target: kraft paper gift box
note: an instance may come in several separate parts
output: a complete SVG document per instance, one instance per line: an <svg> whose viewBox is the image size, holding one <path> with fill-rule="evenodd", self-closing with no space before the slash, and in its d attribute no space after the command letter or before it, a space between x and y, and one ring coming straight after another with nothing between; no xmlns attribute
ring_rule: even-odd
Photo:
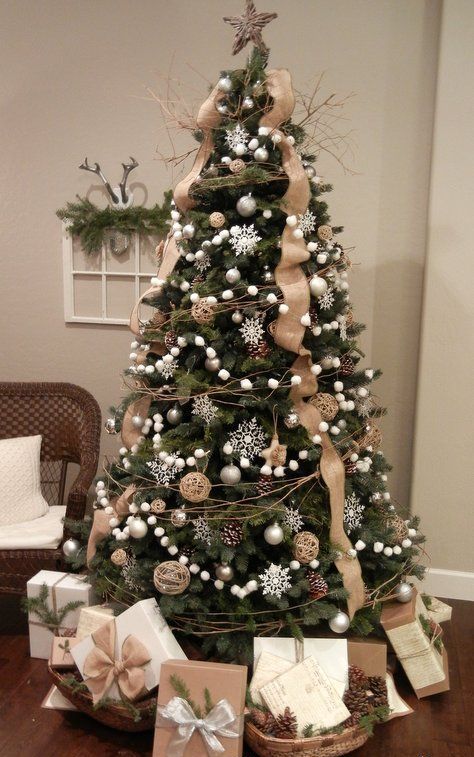
<svg viewBox="0 0 474 757"><path fill-rule="evenodd" d="M438 624L446 621L450 621L452 617L452 607L435 597L430 597L431 601L430 606L428 610L428 616Z"/></svg>
<svg viewBox="0 0 474 757"><path fill-rule="evenodd" d="M354 665L362 669L367 676L378 676L385 679L387 668L387 647L386 643L378 639L368 639L352 638L348 640L348 661L349 665Z"/></svg>
<svg viewBox="0 0 474 757"><path fill-rule="evenodd" d="M51 652L49 663L52 668L61 669L75 668L75 663L71 653L72 647L76 645L79 640L74 637L53 637Z"/></svg>
<svg viewBox="0 0 474 757"><path fill-rule="evenodd" d="M27 598L34 598L38 597L44 584L49 588L46 602L48 609L58 612L68 603L77 601L82 602L84 606L92 604L94 600L93 589L84 576L64 573L65 572L42 570L27 582ZM53 637L61 635L73 635L78 623L80 607L66 615L60 627L56 629L47 626L35 612L30 611L28 615L29 625L30 653L31 657L49 660Z"/></svg>
<svg viewBox="0 0 474 757"><path fill-rule="evenodd" d="M339 696L343 695L348 683L348 645L346 639L321 638L306 638L301 642L292 637L254 637L254 671L255 673L260 655L264 651L295 664L310 656L314 657L331 681ZM255 702L260 703L259 697L255 695L255 688L251 686L251 692ZM273 679L283 672L281 666L277 666ZM266 675L266 682L271 681L270 670Z"/></svg>
<svg viewBox="0 0 474 757"><path fill-rule="evenodd" d="M104 697L119 700L123 697L134 701L158 686L162 664L170 658L187 659L184 653L165 620L154 597L138 602L113 619L103 625L91 635L80 641L72 650L72 656L86 684L92 693L95 702ZM107 675L112 672L116 663L120 663L125 666L125 672L117 677ZM99 672L95 664L97 656L106 662ZM127 680L131 676L134 680L133 690L128 689ZM93 675L87 675L87 670L91 670L92 663L95 668ZM106 681L110 684L103 688ZM140 686L134 686L139 681Z"/></svg>
<svg viewBox="0 0 474 757"><path fill-rule="evenodd" d="M382 611L381 623L393 647L418 698L424 697L449 690L448 658L444 645L440 653L425 633L420 619L420 615L429 622L428 612L419 594L414 590L410 603L386 603Z"/></svg>
<svg viewBox="0 0 474 757"><path fill-rule="evenodd" d="M178 735L178 727L175 718L179 721L182 715L182 701L171 683L172 676L176 676L184 682L190 693L191 700L201 708L200 716L211 724L216 717L232 735L225 736L217 730L214 734L223 748L222 754L226 757L242 757L243 749L243 718L248 670L246 666L204 662L171 660L162 664L157 707L157 717L154 740L153 757L167 757L173 754L173 739ZM183 753L183 757L208 757L203 725L202 731L198 727L188 730L189 738ZM205 688L209 692L213 707L206 716ZM192 718L196 716L190 712Z"/></svg>

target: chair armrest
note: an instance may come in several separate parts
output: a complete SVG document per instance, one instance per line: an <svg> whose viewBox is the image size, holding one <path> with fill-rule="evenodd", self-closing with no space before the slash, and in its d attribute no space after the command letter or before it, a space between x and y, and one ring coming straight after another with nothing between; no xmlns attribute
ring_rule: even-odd
<svg viewBox="0 0 474 757"><path fill-rule="evenodd" d="M91 455L83 458L79 472L70 489L66 505L66 518L77 520L82 520L85 514L88 492L91 484L96 474L98 462L98 455Z"/></svg>

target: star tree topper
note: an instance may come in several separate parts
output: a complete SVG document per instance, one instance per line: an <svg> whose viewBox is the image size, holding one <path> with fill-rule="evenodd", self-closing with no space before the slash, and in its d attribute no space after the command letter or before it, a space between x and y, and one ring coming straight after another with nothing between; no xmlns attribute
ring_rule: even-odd
<svg viewBox="0 0 474 757"><path fill-rule="evenodd" d="M263 40L262 35L262 29L271 21L277 17L278 13L258 13L255 7L253 0L246 0L246 9L244 14L240 16L224 17L224 21L232 26L236 31L232 51L233 55L238 54L251 40L261 52L265 53L268 49Z"/></svg>

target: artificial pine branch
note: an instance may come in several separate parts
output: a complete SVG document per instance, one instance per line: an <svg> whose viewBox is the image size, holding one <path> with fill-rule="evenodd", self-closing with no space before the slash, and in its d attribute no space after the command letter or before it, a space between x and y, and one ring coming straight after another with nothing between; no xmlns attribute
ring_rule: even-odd
<svg viewBox="0 0 474 757"><path fill-rule="evenodd" d="M200 707L192 700L190 691L183 679L177 674L172 674L170 677L170 682L178 696L185 700L189 704L197 718L202 718L202 712Z"/></svg>
<svg viewBox="0 0 474 757"><path fill-rule="evenodd" d="M56 631L62 626L67 614L86 604L82 601L72 601L56 612L52 609L48 607L47 601L49 596L49 587L44 583L40 588L39 597L23 597L21 603L22 608L25 613L34 613L44 625L50 628L51 630Z"/></svg>

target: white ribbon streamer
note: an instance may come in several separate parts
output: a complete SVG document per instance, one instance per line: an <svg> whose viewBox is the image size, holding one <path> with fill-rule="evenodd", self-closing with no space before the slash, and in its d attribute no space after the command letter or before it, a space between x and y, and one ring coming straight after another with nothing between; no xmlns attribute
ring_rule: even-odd
<svg viewBox="0 0 474 757"><path fill-rule="evenodd" d="M226 751L217 737L237 738L243 733L243 716L237 716L231 704L225 699L219 701L204 719L197 718L188 702L182 698L175 696L165 705L158 705L156 724L159 727L177 728L167 748L166 757L182 757L185 752L187 745L195 730L199 731L205 745L209 757L222 754Z"/></svg>

